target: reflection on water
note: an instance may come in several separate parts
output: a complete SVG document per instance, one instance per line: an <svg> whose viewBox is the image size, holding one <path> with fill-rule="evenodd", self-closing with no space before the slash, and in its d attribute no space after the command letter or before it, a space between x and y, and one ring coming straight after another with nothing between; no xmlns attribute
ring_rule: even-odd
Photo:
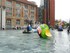
<svg viewBox="0 0 70 53"><path fill-rule="evenodd" d="M69 53L69 39L67 34L65 30L64 32L56 32L56 35L54 41L55 41L54 48L55 46L54 51L55 49L54 53Z"/></svg>
<svg viewBox="0 0 70 53"><path fill-rule="evenodd" d="M69 44L70 46L69 42L70 44L69 38L69 34L68 36L65 29L63 32L59 32L55 30L53 32L51 29L52 37L52 38L47 39L43 39L39 37L37 33L27 34L23 34L21 30L15 31L17 30L11 31L13 30L9 30L5 31L0 31L0 53L69 53L70 51L70 49Z"/></svg>

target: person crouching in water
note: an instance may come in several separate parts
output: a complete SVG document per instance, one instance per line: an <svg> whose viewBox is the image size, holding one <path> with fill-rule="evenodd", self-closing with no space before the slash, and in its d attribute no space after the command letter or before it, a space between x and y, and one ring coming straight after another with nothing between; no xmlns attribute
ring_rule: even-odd
<svg viewBox="0 0 70 53"><path fill-rule="evenodd" d="M27 27L27 32L31 31L32 29L31 25L29 24Z"/></svg>

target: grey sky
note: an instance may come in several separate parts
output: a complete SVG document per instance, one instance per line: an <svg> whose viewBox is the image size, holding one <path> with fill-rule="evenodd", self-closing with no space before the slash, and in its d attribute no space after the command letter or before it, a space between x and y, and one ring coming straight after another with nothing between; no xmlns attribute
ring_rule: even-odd
<svg viewBox="0 0 70 53"><path fill-rule="evenodd" d="M70 0L55 0L55 19L57 19L60 20L58 19L64 20L68 22L70 18ZM28 0L31 1L35 1L38 6L40 6L40 1L42 0Z"/></svg>
<svg viewBox="0 0 70 53"><path fill-rule="evenodd" d="M38 7L40 6L40 1L42 0L29 0L27 1L32 1L37 2L35 3L39 6Z"/></svg>

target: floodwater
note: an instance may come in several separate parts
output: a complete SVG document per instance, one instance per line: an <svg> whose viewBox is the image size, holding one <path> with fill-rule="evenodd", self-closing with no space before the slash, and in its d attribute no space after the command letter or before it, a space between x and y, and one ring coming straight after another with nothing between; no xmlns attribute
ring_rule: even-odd
<svg viewBox="0 0 70 53"><path fill-rule="evenodd" d="M22 30L3 30L5 31L1 30L0 33L0 53L70 53L70 34L67 34L67 32L65 29L63 32L59 32L56 30L51 30L52 37L47 39L40 38L37 33L25 34L22 33Z"/></svg>

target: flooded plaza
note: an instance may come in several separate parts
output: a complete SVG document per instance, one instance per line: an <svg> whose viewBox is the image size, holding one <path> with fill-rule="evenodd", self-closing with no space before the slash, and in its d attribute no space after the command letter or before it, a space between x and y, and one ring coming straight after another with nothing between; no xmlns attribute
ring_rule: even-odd
<svg viewBox="0 0 70 53"><path fill-rule="evenodd" d="M65 29L63 32L59 32L56 30L51 30L52 36L51 38L45 39L40 38L37 33L25 34L22 33L22 30L3 30L5 31L1 30L0 33L0 53L70 53L70 34L67 34L67 32Z"/></svg>

